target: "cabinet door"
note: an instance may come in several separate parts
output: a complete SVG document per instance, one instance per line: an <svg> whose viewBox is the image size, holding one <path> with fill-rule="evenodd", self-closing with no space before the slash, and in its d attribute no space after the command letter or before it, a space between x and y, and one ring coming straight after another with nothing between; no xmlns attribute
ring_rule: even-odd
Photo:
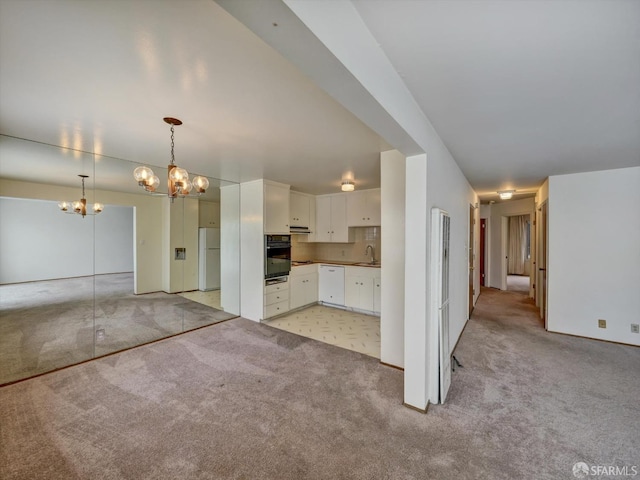
<svg viewBox="0 0 640 480"><path fill-rule="evenodd" d="M374 311L374 282L373 278L361 278L360 289L359 308L363 310Z"/></svg>
<svg viewBox="0 0 640 480"><path fill-rule="evenodd" d="M373 300L373 311L379 313L381 312L381 279L375 277L373 287L374 287L373 294L374 295Z"/></svg>
<svg viewBox="0 0 640 480"><path fill-rule="evenodd" d="M340 242L344 243L349 242L349 231L347 223L346 202L346 195L337 195L331 197L331 230L332 234L331 239L332 242Z"/></svg>
<svg viewBox="0 0 640 480"><path fill-rule="evenodd" d="M198 201L199 223L199 227L204 228L220 227L220 205L216 203L204 201Z"/></svg>
<svg viewBox="0 0 640 480"><path fill-rule="evenodd" d="M264 188L265 209L264 214L265 219L264 230L266 234L289 234L289 187L265 183Z"/></svg>
<svg viewBox="0 0 640 480"><path fill-rule="evenodd" d="M297 226L310 227L310 201L309 197L295 192L290 192L290 226Z"/></svg>
<svg viewBox="0 0 640 480"><path fill-rule="evenodd" d="M331 197L326 197L317 197L316 202L316 225L315 242L331 242Z"/></svg>
<svg viewBox="0 0 640 480"><path fill-rule="evenodd" d="M305 276L307 277L305 287L306 300L306 304L310 304L318 302L318 273L313 273Z"/></svg>
<svg viewBox="0 0 640 480"><path fill-rule="evenodd" d="M291 275L290 278L290 308L295 309L301 307L306 304L305 299L305 279L308 275L295 276Z"/></svg>
<svg viewBox="0 0 640 480"><path fill-rule="evenodd" d="M366 210L367 226L377 226L381 225L381 190L379 189L366 190Z"/></svg>
<svg viewBox="0 0 640 480"><path fill-rule="evenodd" d="M354 275L347 275L345 278L345 306L353 308L359 308L360 300L361 277Z"/></svg>
<svg viewBox="0 0 640 480"><path fill-rule="evenodd" d="M365 190L360 192L353 192L346 194L347 222L349 226L362 226L367 225L366 220L366 194Z"/></svg>

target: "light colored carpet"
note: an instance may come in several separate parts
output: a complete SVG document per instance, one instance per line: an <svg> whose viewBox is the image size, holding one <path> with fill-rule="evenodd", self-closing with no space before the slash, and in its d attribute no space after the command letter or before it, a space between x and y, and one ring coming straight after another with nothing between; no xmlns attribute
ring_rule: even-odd
<svg viewBox="0 0 640 480"><path fill-rule="evenodd" d="M133 295L133 274L125 273L5 285L0 286L0 385L176 334L229 319L235 316L174 295L160 292L142 295Z"/></svg>
<svg viewBox="0 0 640 480"><path fill-rule="evenodd" d="M521 479L552 480L573 478L572 465L581 461L591 465L638 465L640 399L640 348L546 333L535 315L535 307L523 295L484 289L455 354L465 367L455 371L447 405L431 406L426 416L402 406L402 372L382 365L373 358L242 319L232 320L9 386L0 388L0 477L4 480L29 479L296 479L420 479Z"/></svg>

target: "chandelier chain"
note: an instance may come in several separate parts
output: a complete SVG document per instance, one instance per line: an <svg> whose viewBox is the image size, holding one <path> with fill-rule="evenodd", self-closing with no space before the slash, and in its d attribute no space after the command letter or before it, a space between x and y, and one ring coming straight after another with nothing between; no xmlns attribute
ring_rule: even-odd
<svg viewBox="0 0 640 480"><path fill-rule="evenodd" d="M175 161L174 150L174 127L172 124L171 127L171 163L173 166Z"/></svg>

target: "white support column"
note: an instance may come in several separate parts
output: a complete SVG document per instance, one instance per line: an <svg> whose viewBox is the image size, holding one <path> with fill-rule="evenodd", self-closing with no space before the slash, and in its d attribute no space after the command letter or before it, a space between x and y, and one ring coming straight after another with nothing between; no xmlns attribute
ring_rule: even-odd
<svg viewBox="0 0 640 480"><path fill-rule="evenodd" d="M381 255L384 265L381 272L382 292L380 327L381 349L381 362L402 368L404 364L404 311L405 294L404 290L405 280L405 201L406 161L405 156L396 150L381 152L381 222L382 226L381 233L382 250Z"/></svg>
<svg viewBox="0 0 640 480"><path fill-rule="evenodd" d="M240 256L240 279L241 283L240 296L240 313L242 317L258 322L263 316L264 278L264 184L263 180L254 181L240 184L240 237L241 241Z"/></svg>
<svg viewBox="0 0 640 480"><path fill-rule="evenodd" d="M406 159L405 245L404 360L404 403L419 410L426 410L429 400L429 374L430 360L428 350L430 331L428 323L429 317L427 309L428 303L428 269L429 227L430 213L427 207L427 161L426 154L411 156Z"/></svg>

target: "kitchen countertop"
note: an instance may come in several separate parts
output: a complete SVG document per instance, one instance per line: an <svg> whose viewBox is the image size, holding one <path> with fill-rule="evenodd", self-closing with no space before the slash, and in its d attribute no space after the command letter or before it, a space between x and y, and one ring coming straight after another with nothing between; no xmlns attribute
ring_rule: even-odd
<svg viewBox="0 0 640 480"><path fill-rule="evenodd" d="M338 261L316 260L296 261L292 261L292 266L300 266L312 264L325 264L345 266L355 266L373 268L380 268L382 264L378 263L372 264L365 262L352 262Z"/></svg>

